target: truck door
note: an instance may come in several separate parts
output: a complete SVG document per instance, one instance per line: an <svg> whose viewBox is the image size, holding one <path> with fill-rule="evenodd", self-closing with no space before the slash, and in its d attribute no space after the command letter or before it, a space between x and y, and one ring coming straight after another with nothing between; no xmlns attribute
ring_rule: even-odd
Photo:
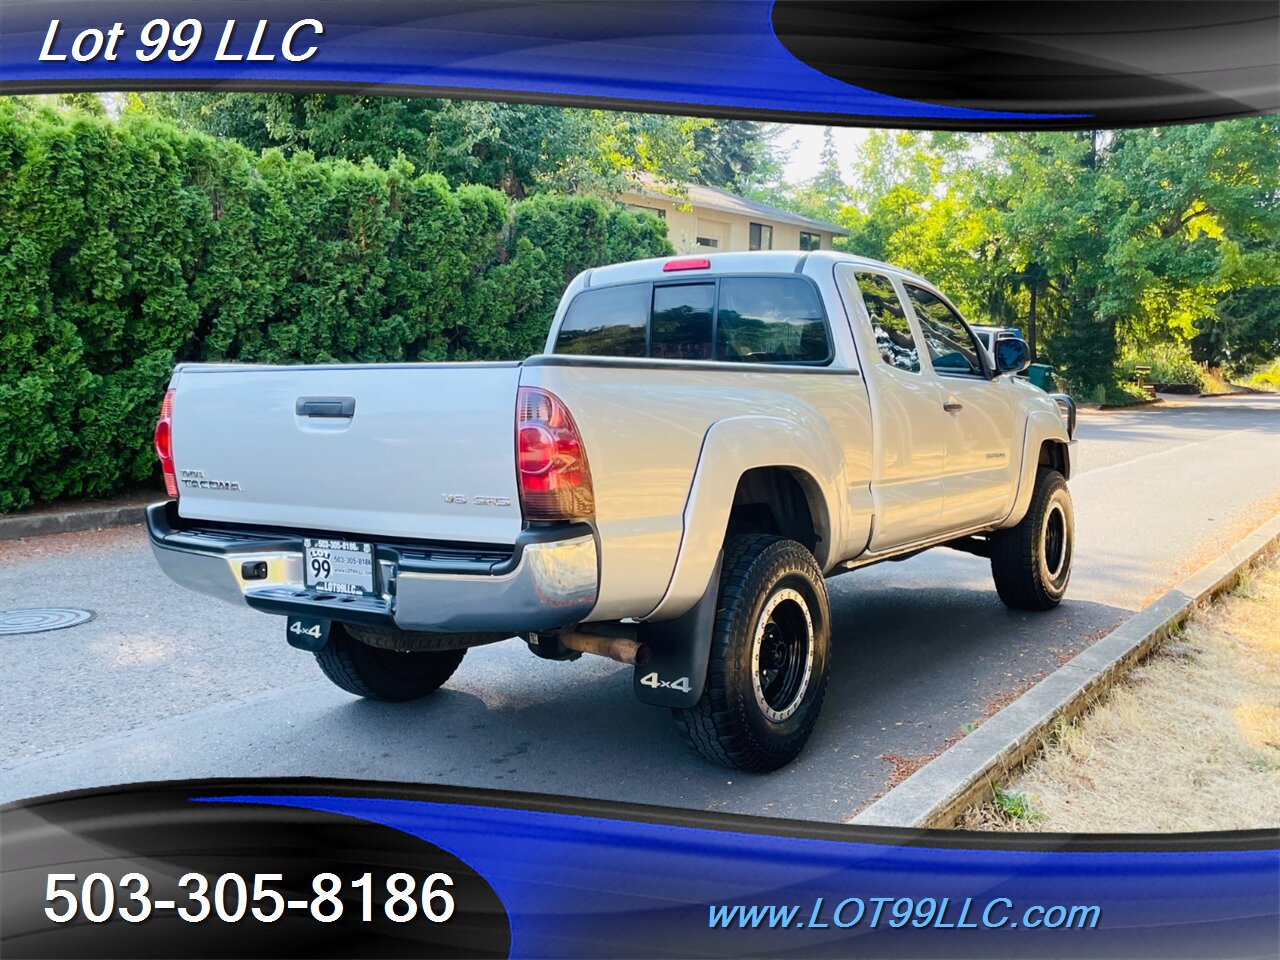
<svg viewBox="0 0 1280 960"><path fill-rule="evenodd" d="M946 461L943 476L943 504L941 521L943 529L959 529L999 519L1008 512L1016 484L1022 432L1016 430L1017 394L1008 378L990 379L991 364L984 347L957 312L936 293L906 280L903 288L918 322L930 364L941 394L947 421Z"/></svg>
<svg viewBox="0 0 1280 960"><path fill-rule="evenodd" d="M886 274L850 265L839 270L843 290L861 305L861 311L850 305L850 316L858 326L864 312L874 341L875 354L864 359L863 370L873 408L873 467L872 493L876 516L870 548L874 553L930 536L938 532L943 504L942 474L944 469L948 425L937 383L922 360L923 349L894 281ZM866 346L867 337L854 335Z"/></svg>

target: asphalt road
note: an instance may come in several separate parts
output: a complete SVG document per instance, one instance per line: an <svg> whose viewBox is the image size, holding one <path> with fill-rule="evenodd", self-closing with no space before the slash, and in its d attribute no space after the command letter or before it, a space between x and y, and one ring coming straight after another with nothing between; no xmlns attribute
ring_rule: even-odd
<svg viewBox="0 0 1280 960"><path fill-rule="evenodd" d="M328 685L309 656L285 646L282 620L206 599L175 586L159 572L139 527L0 544L0 608L71 606L93 609L97 619L70 630L0 639L3 667L0 709L0 800L114 783L187 777L318 776L443 783L819 820L844 820L885 789L898 763L925 758L1168 587L1221 552L1276 510L1280 500L1280 397L1182 401L1176 406L1082 416L1074 492L1078 529L1076 566L1067 601L1054 613L1031 615L1006 611L995 595L985 560L945 550L848 574L829 581L835 626L832 674L824 715L804 756L791 766L767 777L729 772L700 761L682 746L665 713L634 701L629 668L589 656L571 664L538 661L517 641L472 650L448 687L432 698L406 706L361 702Z"/></svg>

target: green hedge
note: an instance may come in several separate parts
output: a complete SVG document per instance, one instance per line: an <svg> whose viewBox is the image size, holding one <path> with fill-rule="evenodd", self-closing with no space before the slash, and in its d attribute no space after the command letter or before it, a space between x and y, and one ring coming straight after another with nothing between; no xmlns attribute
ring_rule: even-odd
<svg viewBox="0 0 1280 960"><path fill-rule="evenodd" d="M1117 374L1126 381L1137 382L1137 366L1146 366L1150 368L1144 380L1148 384L1194 387L1201 389L1205 386L1203 371L1193 358L1189 344L1173 342L1143 347L1128 347L1123 350L1117 368Z"/></svg>
<svg viewBox="0 0 1280 960"><path fill-rule="evenodd" d="M0 101L0 512L35 501L106 495L155 475L149 436L170 369L178 361L320 362L516 358L539 350L565 280L588 265L671 253L663 222L585 197L538 196L513 205L500 193L478 185L451 189L439 175L417 175L407 163L384 168L268 152L259 157L241 147L138 116L122 120L44 113L20 115L13 104Z"/></svg>

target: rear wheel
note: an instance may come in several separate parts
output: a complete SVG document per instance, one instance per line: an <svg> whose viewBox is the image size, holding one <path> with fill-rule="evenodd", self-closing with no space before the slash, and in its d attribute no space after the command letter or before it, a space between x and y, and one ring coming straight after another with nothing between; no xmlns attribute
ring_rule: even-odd
<svg viewBox="0 0 1280 960"><path fill-rule="evenodd" d="M993 533L991 563L994 581L1001 600L1012 609L1042 611L1056 607L1064 596L1071 573L1074 536L1074 519L1072 502L1064 477L1056 470L1040 468L1027 514L1017 526Z"/></svg>
<svg viewBox="0 0 1280 960"><path fill-rule="evenodd" d="M829 651L829 609L824 580L813 556L801 544L768 534L732 537L726 545L708 674L702 697L693 708L673 710L677 726L691 747L705 759L739 770L765 772L782 767L799 755L813 730L825 696Z"/></svg>
<svg viewBox="0 0 1280 960"><path fill-rule="evenodd" d="M466 649L416 652L407 652L368 645L356 639L339 623L333 623L327 645L315 654L317 663L328 679L341 689L358 696L375 700L398 702L413 700L434 692L451 677L466 653Z"/></svg>

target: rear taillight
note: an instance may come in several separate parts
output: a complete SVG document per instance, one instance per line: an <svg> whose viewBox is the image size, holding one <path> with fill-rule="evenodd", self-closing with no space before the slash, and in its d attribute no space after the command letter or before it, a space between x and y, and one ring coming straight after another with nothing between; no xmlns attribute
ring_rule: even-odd
<svg viewBox="0 0 1280 960"><path fill-rule="evenodd" d="M594 516L594 498L590 473L582 440L572 417L562 402L552 394L539 388L521 387L518 391L516 426L517 471L522 512L525 520L534 521L585 519Z"/></svg>
<svg viewBox="0 0 1280 960"><path fill-rule="evenodd" d="M167 494L171 497L177 497L179 493L172 454L172 413L174 390L168 389L165 394L154 434L154 447L162 469Z"/></svg>

